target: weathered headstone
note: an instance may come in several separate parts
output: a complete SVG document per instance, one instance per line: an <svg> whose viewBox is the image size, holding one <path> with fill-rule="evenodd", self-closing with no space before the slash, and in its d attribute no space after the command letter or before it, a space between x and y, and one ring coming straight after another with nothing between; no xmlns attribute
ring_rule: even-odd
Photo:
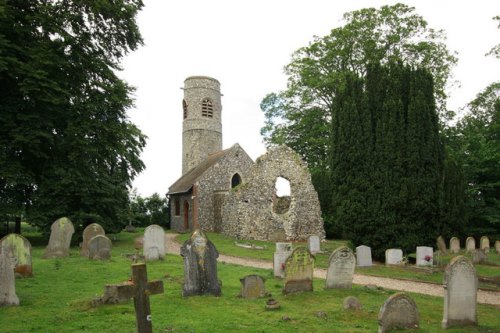
<svg viewBox="0 0 500 333"><path fill-rule="evenodd" d="M450 251L455 254L460 252L460 240L456 237L452 237L450 240Z"/></svg>
<svg viewBox="0 0 500 333"><path fill-rule="evenodd" d="M496 240L498 241L495 241L495 249L497 253L500 253L500 240Z"/></svg>
<svg viewBox="0 0 500 333"><path fill-rule="evenodd" d="M314 257L309 250L303 247L297 247L287 259L285 263L285 277L283 293L286 294L307 291L313 291L313 285Z"/></svg>
<svg viewBox="0 0 500 333"><path fill-rule="evenodd" d="M433 264L433 248L431 247L421 246L416 248L416 265L419 266L432 266Z"/></svg>
<svg viewBox="0 0 500 333"><path fill-rule="evenodd" d="M363 245L359 245L361 246L356 247L356 262L358 267L366 267L371 266L373 265L372 261L371 248L367 246Z"/></svg>
<svg viewBox="0 0 500 333"><path fill-rule="evenodd" d="M214 245L201 230L197 229L192 234L190 238L186 240L181 249L181 254L184 258L184 275L183 296L211 294L217 296L221 296L221 288L217 276L217 259L219 254Z"/></svg>
<svg viewBox="0 0 500 333"><path fill-rule="evenodd" d="M144 232L143 249L143 254L147 261L164 259L166 251L165 244L165 233L162 227L158 225L151 225L146 228Z"/></svg>
<svg viewBox="0 0 500 333"><path fill-rule="evenodd" d="M112 243L110 239L103 235L96 235L89 241L88 246L88 255L89 259L98 260L105 260L110 259L111 255Z"/></svg>
<svg viewBox="0 0 500 333"><path fill-rule="evenodd" d="M13 254L5 248L0 248L0 306L6 306L19 305L19 299L16 294L15 287L15 277L14 272L15 262L15 258Z"/></svg>
<svg viewBox="0 0 500 333"><path fill-rule="evenodd" d="M486 263L487 257L485 251L486 250L479 249L475 249L471 251L472 259L472 263L475 264L482 264Z"/></svg>
<svg viewBox="0 0 500 333"><path fill-rule="evenodd" d="M292 243L279 242L277 243L276 244L276 251L273 256L273 266L274 276L277 277L283 278L284 276L285 268L285 264L286 260L288 257L292 252Z"/></svg>
<svg viewBox="0 0 500 333"><path fill-rule="evenodd" d="M116 285L116 291L117 299L128 299L133 298L136 315L136 324L138 333L152 333L152 324L149 295L159 294L164 292L163 281L157 280L148 282L146 265L143 263L132 265L132 279L131 283Z"/></svg>
<svg viewBox="0 0 500 333"><path fill-rule="evenodd" d="M467 237L466 242L466 252L470 252L476 248L475 239L472 237Z"/></svg>
<svg viewBox="0 0 500 333"><path fill-rule="evenodd" d="M460 255L452 259L447 266L444 275L444 280L443 284L444 290L444 311L442 323L442 328L446 328L454 326L477 325L477 293L478 281L475 269L473 265L469 259Z"/></svg>
<svg viewBox="0 0 500 333"><path fill-rule="evenodd" d="M320 240L319 236L315 235L311 235L308 239L308 245L309 251L313 254L321 252L320 245Z"/></svg>
<svg viewBox="0 0 500 333"><path fill-rule="evenodd" d="M488 253L490 249L490 242L488 237L486 236L482 236L480 239L480 249L485 251L485 253Z"/></svg>
<svg viewBox="0 0 500 333"><path fill-rule="evenodd" d="M89 255L88 244L90 240L91 239L95 236L100 235L105 235L105 232L101 225L100 225L96 223L92 223L85 228L83 232L83 237L80 254L87 257Z"/></svg>
<svg viewBox="0 0 500 333"><path fill-rule="evenodd" d="M444 255L445 253L446 255L447 251L446 243L443 237L441 236L440 235L437 239L436 244L439 252Z"/></svg>
<svg viewBox="0 0 500 333"><path fill-rule="evenodd" d="M266 296L265 287L265 280L261 276L255 275L249 275L239 280L241 283L241 289L240 296L247 299L255 299Z"/></svg>
<svg viewBox="0 0 500 333"><path fill-rule="evenodd" d="M72 236L75 230L73 224L68 218L64 217L57 220L52 224L51 228L51 232L48 245L47 246L43 258L56 258L69 256L69 250Z"/></svg>
<svg viewBox="0 0 500 333"><path fill-rule="evenodd" d="M385 252L385 264L388 265L399 265L403 263L403 253L401 249L387 249Z"/></svg>
<svg viewBox="0 0 500 333"><path fill-rule="evenodd" d="M30 242L26 238L21 235L16 234L12 233L0 239L0 249L3 249L6 253L10 253L16 260L16 264L14 270L15 274L25 277L32 277L32 248Z"/></svg>
<svg viewBox="0 0 500 333"><path fill-rule="evenodd" d="M383 305L380 310L378 318L379 326L378 333L385 333L395 328L410 329L419 327L419 313L416 304L412 298L406 294L401 292L393 295L388 298Z"/></svg>
<svg viewBox="0 0 500 333"><path fill-rule="evenodd" d="M350 310L357 310L355 311L361 310L362 307L360 302L359 299L353 296L349 296L345 298L343 302L343 309Z"/></svg>
<svg viewBox="0 0 500 333"><path fill-rule="evenodd" d="M326 279L326 288L337 288L348 289L352 288L352 282L355 268L356 264L356 260L354 255L351 249L343 245L342 247L335 249L330 256Z"/></svg>

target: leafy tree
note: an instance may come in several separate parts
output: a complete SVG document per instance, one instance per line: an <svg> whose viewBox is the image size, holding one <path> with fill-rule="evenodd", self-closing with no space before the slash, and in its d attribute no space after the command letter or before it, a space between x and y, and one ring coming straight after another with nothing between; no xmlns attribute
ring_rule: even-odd
<svg viewBox="0 0 500 333"><path fill-rule="evenodd" d="M156 193L155 193L149 197L144 198L134 193L132 196L130 204L130 208L132 224L136 226L147 226L153 224L163 225L168 227L170 225L167 199L161 197Z"/></svg>
<svg viewBox="0 0 500 333"><path fill-rule="evenodd" d="M1 204L13 214L18 214L25 209L30 222L45 228L58 217L65 215L82 227L91 222L100 222L110 232L118 230L123 225L128 205L128 188L132 179L145 167L139 157L145 143L145 136L128 120L126 112L132 105L131 94L133 89L117 77L120 58L143 43L134 18L143 5L141 0L95 1L56 1L44 0L4 1L0 3L0 145L0 180Z"/></svg>

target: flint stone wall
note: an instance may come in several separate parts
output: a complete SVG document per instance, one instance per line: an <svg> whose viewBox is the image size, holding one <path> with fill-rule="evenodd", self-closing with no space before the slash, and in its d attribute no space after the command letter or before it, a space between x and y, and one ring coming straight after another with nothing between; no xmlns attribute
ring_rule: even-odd
<svg viewBox="0 0 500 333"><path fill-rule="evenodd" d="M224 234L241 239L280 241L305 241L311 235L318 235L322 240L326 237L317 193L312 184L311 177L306 165L301 159L299 155L290 148L285 146L277 146L269 149L267 153L258 158L250 171L247 179L243 179L243 184L229 191L228 196L223 209L221 230ZM278 176L287 179L290 183L290 203L287 212L281 212L274 207L276 203L275 186Z"/></svg>

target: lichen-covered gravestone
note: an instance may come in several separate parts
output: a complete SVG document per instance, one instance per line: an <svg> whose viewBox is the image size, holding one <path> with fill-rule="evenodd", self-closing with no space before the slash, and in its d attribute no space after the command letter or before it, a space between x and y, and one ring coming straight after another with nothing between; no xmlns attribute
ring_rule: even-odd
<svg viewBox="0 0 500 333"><path fill-rule="evenodd" d="M321 252L320 245L320 240L319 236L315 235L311 235L308 239L308 247L311 253L313 254Z"/></svg>
<svg viewBox="0 0 500 333"><path fill-rule="evenodd" d="M399 265L403 263L403 253L401 249L387 249L385 252L385 264L388 265Z"/></svg>
<svg viewBox="0 0 500 333"><path fill-rule="evenodd" d="M51 232L48 245L42 258L54 258L65 257L69 256L69 252L71 241L72 236L75 230L73 224L68 218L64 217L57 220L52 224L51 228Z"/></svg>
<svg viewBox="0 0 500 333"><path fill-rule="evenodd" d="M421 246L416 248L416 265L419 266L432 266L433 264L433 248L431 247Z"/></svg>
<svg viewBox="0 0 500 333"><path fill-rule="evenodd" d="M19 299L16 294L15 287L15 277L14 273L15 259L13 255L8 251L4 248L0 248L0 306L6 306L19 305Z"/></svg>
<svg viewBox="0 0 500 333"><path fill-rule="evenodd" d="M463 256L458 256L453 258L447 266L445 270L443 288L444 286L444 310L442 324L442 328L446 328L454 326L477 325L477 293L478 281L475 269L473 265L469 259Z"/></svg>
<svg viewBox="0 0 500 333"><path fill-rule="evenodd" d="M480 239L480 249L484 250L486 254L487 253L488 253L490 249L490 242L488 237L486 236L482 236Z"/></svg>
<svg viewBox="0 0 500 333"><path fill-rule="evenodd" d="M450 240L450 251L455 254L460 252L460 240L456 237L452 237Z"/></svg>
<svg viewBox="0 0 500 333"><path fill-rule="evenodd" d="M287 259L285 263L285 277L283 293L286 294L307 291L313 291L313 284L314 258L308 249L301 247L297 247Z"/></svg>
<svg viewBox="0 0 500 333"><path fill-rule="evenodd" d="M356 258L357 266L360 267L368 267L373 265L372 261L371 248L367 246L363 245L356 247Z"/></svg>
<svg viewBox="0 0 500 333"><path fill-rule="evenodd" d="M265 280L261 276L255 275L248 275L241 279L240 278L241 285L241 289L240 296L247 299L255 299L266 296L265 287Z"/></svg>
<svg viewBox="0 0 500 333"><path fill-rule="evenodd" d="M20 235L16 234L10 234L0 239L0 252L2 248L6 253L9 253L13 255L16 261L16 264L14 270L15 274L17 274L23 277L32 277L32 248L30 242L24 237Z"/></svg>
<svg viewBox="0 0 500 333"><path fill-rule="evenodd" d="M439 254L445 255L447 252L446 243L443 237L441 236L440 235L437 239L436 243L438 250L441 253Z"/></svg>
<svg viewBox="0 0 500 333"><path fill-rule="evenodd" d="M187 239L181 248L181 255L184 259L184 275L183 296L201 295L208 294L219 296L221 295L221 289L217 274L217 260L219 253L213 244L200 229L194 231L189 239Z"/></svg>
<svg viewBox="0 0 500 333"><path fill-rule="evenodd" d="M274 276L277 277L283 278L284 276L284 272L285 264L286 260L288 257L292 252L292 243L283 242L280 242L276 243L276 251L273 256L273 266Z"/></svg>
<svg viewBox="0 0 500 333"><path fill-rule="evenodd" d="M143 247L143 254L147 261L157 260L164 259L166 251L165 242L165 233L162 227L158 225L151 225L146 228L144 232Z"/></svg>
<svg viewBox="0 0 500 333"><path fill-rule="evenodd" d="M326 283L326 289L335 288L348 289L352 288L352 282L355 268L356 264L356 260L354 254L351 249L345 246L343 246L333 251L329 259L329 264L327 272Z"/></svg>
<svg viewBox="0 0 500 333"><path fill-rule="evenodd" d="M476 247L475 240L473 237L467 237L466 242L466 251L469 252L474 251Z"/></svg>
<svg viewBox="0 0 500 333"><path fill-rule="evenodd" d="M409 329L414 328L418 328L419 324L419 313L415 302L411 297L404 293L396 293L388 298L383 305L380 310L378 318L379 326L378 333L384 333L396 328Z"/></svg>
<svg viewBox="0 0 500 333"><path fill-rule="evenodd" d="M101 225L100 225L96 223L92 223L85 228L83 232L83 237L80 254L83 256L88 256L89 254L88 244L91 239L95 236L100 235L105 235L105 232Z"/></svg>
<svg viewBox="0 0 500 333"><path fill-rule="evenodd" d="M98 260L105 260L110 259L111 255L112 243L110 239L103 235L96 235L89 241L88 246L88 255L89 259Z"/></svg>

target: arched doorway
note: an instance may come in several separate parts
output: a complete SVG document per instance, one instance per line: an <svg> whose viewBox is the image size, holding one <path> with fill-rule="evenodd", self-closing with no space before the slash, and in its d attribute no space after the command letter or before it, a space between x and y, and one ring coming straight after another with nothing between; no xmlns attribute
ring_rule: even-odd
<svg viewBox="0 0 500 333"><path fill-rule="evenodd" d="M184 230L189 230L189 204L187 200L185 200L184 203Z"/></svg>

